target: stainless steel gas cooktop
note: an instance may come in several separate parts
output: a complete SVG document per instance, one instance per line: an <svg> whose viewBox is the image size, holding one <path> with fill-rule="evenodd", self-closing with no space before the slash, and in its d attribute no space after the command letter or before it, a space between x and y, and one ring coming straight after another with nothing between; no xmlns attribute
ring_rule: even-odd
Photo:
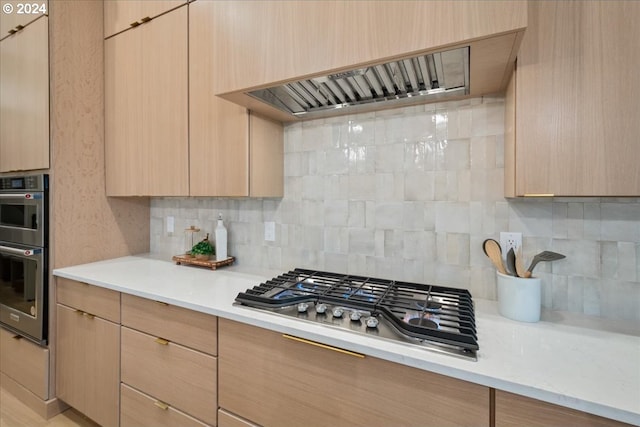
<svg viewBox="0 0 640 427"><path fill-rule="evenodd" d="M475 325L474 307L471 295L467 290L429 285L302 269L298 268L238 294L236 303L257 309L367 335L393 341L406 342L434 351L442 352L475 360L478 347Z"/></svg>

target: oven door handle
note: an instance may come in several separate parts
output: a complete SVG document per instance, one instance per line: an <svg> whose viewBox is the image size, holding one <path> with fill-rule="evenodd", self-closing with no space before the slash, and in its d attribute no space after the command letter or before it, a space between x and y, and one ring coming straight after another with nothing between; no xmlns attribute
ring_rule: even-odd
<svg viewBox="0 0 640 427"><path fill-rule="evenodd" d="M39 254L41 251L41 249L20 249L12 247L4 246L0 245L0 251L5 252L11 254L23 256L30 256Z"/></svg>
<svg viewBox="0 0 640 427"><path fill-rule="evenodd" d="M42 198L42 194L34 193L13 193L9 194L2 194L0 195L0 199L20 199L35 200L40 199Z"/></svg>

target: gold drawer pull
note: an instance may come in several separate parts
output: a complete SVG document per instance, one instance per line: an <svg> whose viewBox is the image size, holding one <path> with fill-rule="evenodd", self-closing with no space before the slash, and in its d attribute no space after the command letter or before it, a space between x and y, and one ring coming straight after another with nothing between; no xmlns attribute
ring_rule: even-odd
<svg viewBox="0 0 640 427"><path fill-rule="evenodd" d="M168 345L169 343L169 341L159 337L158 336L155 340L156 343L163 345Z"/></svg>
<svg viewBox="0 0 640 427"><path fill-rule="evenodd" d="M161 401L157 400L154 403L154 405L163 410L167 410L169 407L169 405Z"/></svg>
<svg viewBox="0 0 640 427"><path fill-rule="evenodd" d="M83 312L83 315L90 319L96 318L95 317L95 315L85 312Z"/></svg>
<svg viewBox="0 0 640 427"><path fill-rule="evenodd" d="M140 21L141 23L145 23L150 21L151 19L151 18L147 16L147 17L142 18Z"/></svg>
<svg viewBox="0 0 640 427"><path fill-rule="evenodd" d="M130 27L136 27L140 25L141 24L137 21L136 21L132 23L131 22Z"/></svg>
<svg viewBox="0 0 640 427"><path fill-rule="evenodd" d="M525 192L524 197L554 197L554 194L552 193L526 193Z"/></svg>
<svg viewBox="0 0 640 427"><path fill-rule="evenodd" d="M164 306L168 306L169 304L165 302L159 301L156 300L155 302L160 305Z"/></svg>
<svg viewBox="0 0 640 427"><path fill-rule="evenodd" d="M75 313L82 315L84 312L81 310L77 309L73 310L75 311Z"/></svg>
<svg viewBox="0 0 640 427"><path fill-rule="evenodd" d="M286 334L281 335L287 339L299 342L334 351L344 354L360 358L365 358L365 355L358 353L327 345L313 341L293 336Z"/></svg>
<svg viewBox="0 0 640 427"><path fill-rule="evenodd" d="M12 338L16 340L19 340L23 338L21 335L14 335Z"/></svg>

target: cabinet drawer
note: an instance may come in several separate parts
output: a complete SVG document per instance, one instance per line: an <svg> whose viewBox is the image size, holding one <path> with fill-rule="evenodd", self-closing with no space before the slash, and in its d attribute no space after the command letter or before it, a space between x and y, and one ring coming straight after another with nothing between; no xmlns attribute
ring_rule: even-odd
<svg viewBox="0 0 640 427"><path fill-rule="evenodd" d="M146 427L144 426L167 427L179 426L182 427L205 427L207 425L172 407L132 388L124 384L121 384L121 404L120 427Z"/></svg>
<svg viewBox="0 0 640 427"><path fill-rule="evenodd" d="M213 425L216 423L217 399L217 361L214 357L122 326L121 331L121 381L197 418Z"/></svg>
<svg viewBox="0 0 640 427"><path fill-rule="evenodd" d="M320 347L304 340L291 340L281 334L225 319L219 319L219 403L221 407L253 422L266 426L290 425L307 427L341 425L412 427L417 426L490 426L490 388L368 356L359 355L329 346Z"/></svg>
<svg viewBox="0 0 640 427"><path fill-rule="evenodd" d="M48 368L49 360L49 350L41 347L15 334L4 329L0 328L0 371L14 380L26 388L39 397L44 400L48 400L48 384L49 372Z"/></svg>
<svg viewBox="0 0 640 427"><path fill-rule="evenodd" d="M256 424L254 424L249 421L242 418L223 409L218 409L218 427L260 427Z"/></svg>
<svg viewBox="0 0 640 427"><path fill-rule="evenodd" d="M631 425L564 407L507 392L495 390L495 427L516 427L520 426L539 427L551 426L618 427L630 427Z"/></svg>
<svg viewBox="0 0 640 427"><path fill-rule="evenodd" d="M56 282L57 302L94 315L111 321L115 323L120 323L120 293L118 292L59 277L57 277Z"/></svg>
<svg viewBox="0 0 640 427"><path fill-rule="evenodd" d="M122 325L151 334L179 344L199 350L213 355L217 355L217 318L214 316L130 295L122 294Z"/></svg>

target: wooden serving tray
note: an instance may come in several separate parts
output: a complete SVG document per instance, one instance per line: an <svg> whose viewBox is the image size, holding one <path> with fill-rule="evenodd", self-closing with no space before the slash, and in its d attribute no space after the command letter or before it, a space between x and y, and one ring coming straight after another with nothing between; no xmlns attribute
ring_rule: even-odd
<svg viewBox="0 0 640 427"><path fill-rule="evenodd" d="M213 260L204 260L193 257L192 257L185 254L181 255L172 256L172 260L176 262L177 265L185 264L192 265L209 268L216 270L217 268L233 264L235 260L235 257L228 257L227 259L219 261Z"/></svg>

